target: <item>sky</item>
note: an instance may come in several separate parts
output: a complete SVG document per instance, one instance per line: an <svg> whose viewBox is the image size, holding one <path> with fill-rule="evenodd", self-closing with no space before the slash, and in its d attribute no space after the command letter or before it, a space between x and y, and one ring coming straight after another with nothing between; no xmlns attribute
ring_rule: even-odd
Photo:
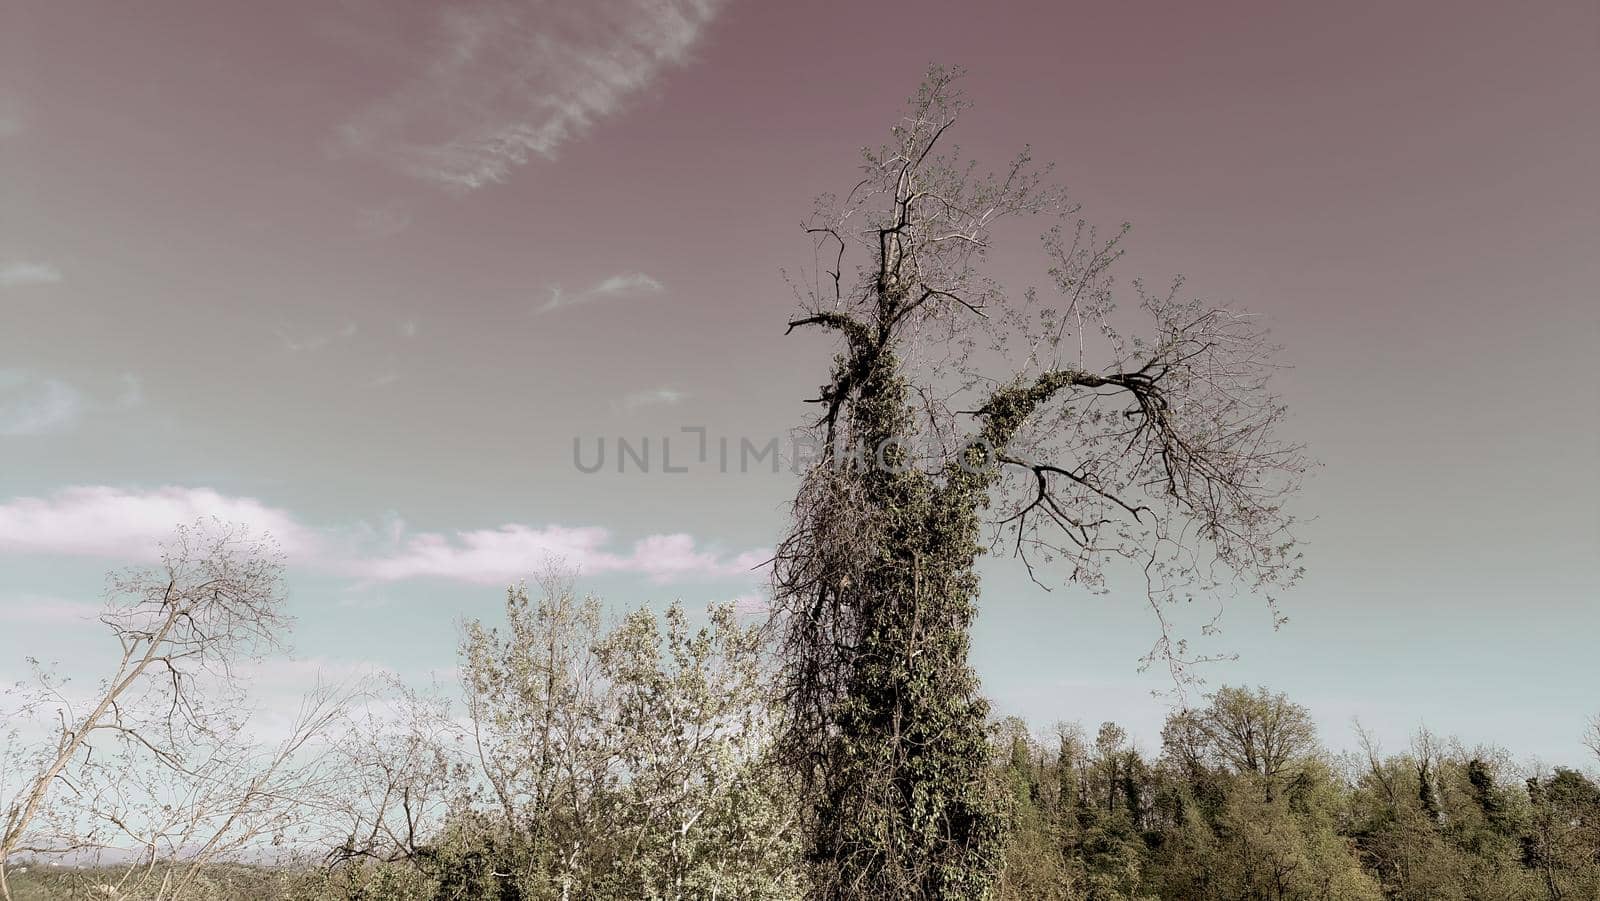
<svg viewBox="0 0 1600 901"><path fill-rule="evenodd" d="M775 3L667 0L90 4L12 3L0 15L0 681L23 677L31 654L91 683L113 642L92 620L107 569L144 562L175 524L210 514L271 530L288 554L297 658L263 673L260 690L287 694L314 672L384 667L417 681L449 674L460 620L495 616L505 586L559 556L613 606L761 602L757 565L784 531L791 473L720 471L717 442L779 438L800 422L834 352L822 336L782 333L796 302L784 276L812 260L801 226L816 195L853 185L862 147L882 141L929 62L964 66L973 107L953 138L994 165L1029 144L1098 224L1134 223L1123 277L1187 277L1186 292L1257 312L1292 367L1275 384L1293 411L1285 430L1321 463L1296 502L1309 574L1283 601L1283 628L1250 596L1230 602L1215 649L1239 654L1202 672L1210 684L1267 684L1311 708L1330 747L1351 748L1355 716L1394 751L1420 726L1551 762L1581 760L1584 719L1600 711L1600 392L1592 362L1600 328L1600 13L1594 3ZM972 659L997 710L1036 722L1118 720L1156 750L1168 677L1136 668L1156 629L1136 590L1041 589L1002 555L987 561ZM1048 280L1025 240L996 252L997 275L1015 292ZM653 471L615 471L616 441L653 441ZM613 453L599 473L575 466L574 442ZM705 434L710 461L662 472L663 441L679 466Z"/></svg>

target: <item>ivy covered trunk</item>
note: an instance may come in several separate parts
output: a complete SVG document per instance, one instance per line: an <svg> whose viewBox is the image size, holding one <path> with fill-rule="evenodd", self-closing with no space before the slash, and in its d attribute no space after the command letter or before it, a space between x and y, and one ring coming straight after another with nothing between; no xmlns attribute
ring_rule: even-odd
<svg viewBox="0 0 1600 901"><path fill-rule="evenodd" d="M873 540L856 576L835 585L831 602L853 609L857 628L846 676L850 690L839 700L826 757L815 852L827 865L822 897L839 900L872 898L967 899L982 897L1000 866L1001 816L985 784L989 755L986 727L988 710L968 661L969 636L978 584L974 568L980 548L976 506L982 486L965 482L944 484L907 460L912 419L905 385L891 348L877 352L850 416L853 439L871 451L857 472L860 502L875 525Z"/></svg>

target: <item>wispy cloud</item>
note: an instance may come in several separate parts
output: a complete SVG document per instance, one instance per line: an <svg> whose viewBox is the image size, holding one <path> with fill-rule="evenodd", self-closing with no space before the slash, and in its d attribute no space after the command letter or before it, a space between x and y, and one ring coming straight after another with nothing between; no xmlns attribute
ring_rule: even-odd
<svg viewBox="0 0 1600 901"><path fill-rule="evenodd" d="M547 3L484 0L440 8L418 71L410 82L349 120L339 129L338 142L343 151L374 156L413 176L464 191L505 180L513 168L536 156L551 158L562 144L583 134L596 120L615 114L629 97L650 85L666 67L682 64L721 5L721 0L590 0Z"/></svg>
<svg viewBox="0 0 1600 901"><path fill-rule="evenodd" d="M336 330L299 336L291 335L289 331L283 328L277 329L275 333L285 349L291 354L297 354L319 350L336 342L349 340L357 334L358 328L355 323L350 322Z"/></svg>
<svg viewBox="0 0 1600 901"><path fill-rule="evenodd" d="M597 297L618 297L661 292L665 288L660 282L648 275L641 273L625 273L608 277L590 289L589 295Z"/></svg>
<svg viewBox="0 0 1600 901"><path fill-rule="evenodd" d="M0 370L0 436L31 436L60 431L69 428L78 421L86 405L83 395L71 385L62 381L19 370Z"/></svg>
<svg viewBox="0 0 1600 901"><path fill-rule="evenodd" d="M607 527L507 524L497 528L436 532L408 532L399 521L383 531L360 525L343 529L314 529L286 511L254 498L223 495L210 489L171 486L148 491L104 486L78 486L44 497L22 497L0 504L0 554L80 556L130 561L151 561L176 527L207 517L247 525L257 534L270 534L295 563L375 584L427 578L482 585L502 585L531 575L556 562L588 575L633 574L658 582L685 580L747 580L771 555L762 548L733 553L700 543L685 533L654 534L625 545Z"/></svg>
<svg viewBox="0 0 1600 901"><path fill-rule="evenodd" d="M0 287L10 288L17 287L26 287L62 282L63 275L56 266L46 263L28 261L14 260L0 263Z"/></svg>
<svg viewBox="0 0 1600 901"><path fill-rule="evenodd" d="M0 94L0 140L20 136L26 129L26 117L23 104L15 95L7 94Z"/></svg>
<svg viewBox="0 0 1600 901"><path fill-rule="evenodd" d="M666 289L660 281L644 273L633 272L613 275L581 291L569 292L557 286L550 287L548 301L538 309L541 314L559 309L609 299L635 298L660 294Z"/></svg>
<svg viewBox="0 0 1600 901"><path fill-rule="evenodd" d="M413 222L410 213L398 203L390 203L377 207L360 210L357 226L358 231L362 237L372 240L380 240L395 236L406 229Z"/></svg>
<svg viewBox="0 0 1600 901"><path fill-rule="evenodd" d="M0 623L16 626L68 626L94 621L104 610L103 604L35 595L0 597Z"/></svg>
<svg viewBox="0 0 1600 901"><path fill-rule="evenodd" d="M115 402L116 407L124 409L132 409L143 405L144 401L143 381L136 375L129 373L124 373L119 379L119 388Z"/></svg>
<svg viewBox="0 0 1600 901"><path fill-rule="evenodd" d="M669 387L659 387L654 389L630 393L614 405L616 409L622 412L630 412L644 407L677 405L688 398L688 393Z"/></svg>

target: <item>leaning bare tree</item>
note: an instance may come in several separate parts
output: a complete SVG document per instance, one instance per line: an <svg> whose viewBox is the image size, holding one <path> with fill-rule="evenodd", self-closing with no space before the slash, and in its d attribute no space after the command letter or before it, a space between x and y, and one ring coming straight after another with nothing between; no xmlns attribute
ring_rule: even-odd
<svg viewBox="0 0 1600 901"><path fill-rule="evenodd" d="M112 599L100 620L113 631L121 648L113 670L88 699L70 697L62 684L42 674L36 710L52 710L56 720L54 737L38 747L0 818L0 896L11 898L5 875L6 863L17 853L44 855L122 846L155 853L153 821L130 815L134 809L178 811L188 839L201 834L206 857L235 838L239 824L265 822L260 806L286 771L288 756L261 765L237 744L242 734L237 704L236 666L279 642L284 631L282 567L273 545L236 527L205 523L180 530L165 549L161 565L112 578ZM187 795L135 796L143 783L179 787ZM328 723L329 699L321 699L308 718L319 729ZM222 778L226 774L243 776L244 784ZM53 794L72 799L49 804ZM304 735L301 741L285 754L301 752Z"/></svg>
<svg viewBox="0 0 1600 901"><path fill-rule="evenodd" d="M1281 503L1305 468L1300 450L1272 437L1285 411L1266 389L1271 349L1247 316L1133 284L1137 312L1114 311L1111 274L1124 232L1100 239L1025 153L998 174L983 176L944 141L964 106L949 71L934 69L886 147L866 153L864 178L844 199L824 198L807 230L815 240L819 265L798 291L806 309L788 325L830 331L840 346L808 440L819 452L804 477L774 575L789 714L788 744L813 793L817 898L982 898L999 866L1000 814L984 791L986 706L967 658L977 589L976 558L993 546L1015 555L1038 581L1053 562L1069 580L1100 589L1108 561L1130 561L1162 630L1150 657L1181 678L1194 657L1168 618L1169 605L1241 579L1257 589L1290 584L1300 573ZM981 267L998 224L1027 214L1055 217L1043 241L1058 296L1008 295ZM1148 320L1135 336L1128 321Z"/></svg>
<svg viewBox="0 0 1600 901"><path fill-rule="evenodd" d="M211 895L205 886L218 864L250 859L283 858L326 841L329 815L344 795L333 761L331 734L347 716L356 692L350 685L320 683L307 694L281 740L268 744L245 732L244 723L209 736L181 758L158 759L146 754L100 754L77 770L77 789L92 788L75 806L84 825L105 830L107 842L135 855L123 862L119 879L110 884L118 897L170 901Z"/></svg>

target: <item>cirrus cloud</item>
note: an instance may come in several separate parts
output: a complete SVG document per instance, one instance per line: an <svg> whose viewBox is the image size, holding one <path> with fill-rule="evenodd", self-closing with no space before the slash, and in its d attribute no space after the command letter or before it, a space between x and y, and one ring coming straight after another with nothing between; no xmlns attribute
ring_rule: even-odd
<svg viewBox="0 0 1600 901"><path fill-rule="evenodd" d="M665 68L682 64L721 5L721 0L587 0L550 3L483 0L446 6L432 12L429 49L411 48L418 66L409 82L344 123L338 130L339 150L381 159L401 172L457 190L470 190L506 180L511 170L534 157L552 157L560 146L584 133L596 120L615 114L630 97L651 85Z"/></svg>
<svg viewBox="0 0 1600 901"><path fill-rule="evenodd" d="M550 296L546 303L537 312L546 313L562 308L584 304L600 300L639 297L658 294L665 290L665 286L658 280L644 273L634 272L613 275L581 291L568 292L555 285L549 289Z"/></svg>
<svg viewBox="0 0 1600 901"><path fill-rule="evenodd" d="M658 388L629 393L612 406L620 412L631 412L645 407L662 406L674 406L681 403L688 398L688 394L675 388L662 386Z"/></svg>
<svg viewBox="0 0 1600 901"><path fill-rule="evenodd" d="M59 283L64 276L56 266L46 263L17 260L0 263L0 287L10 288Z"/></svg>
<svg viewBox="0 0 1600 901"><path fill-rule="evenodd" d="M78 420L86 405L82 394L70 384L56 379L18 370L0 370L0 436L33 436L62 430L71 426Z"/></svg>
<svg viewBox="0 0 1600 901"><path fill-rule="evenodd" d="M93 621L105 610L104 605L92 602L47 596L25 594L0 597L0 622L15 627L21 626L42 627L66 627Z"/></svg>

